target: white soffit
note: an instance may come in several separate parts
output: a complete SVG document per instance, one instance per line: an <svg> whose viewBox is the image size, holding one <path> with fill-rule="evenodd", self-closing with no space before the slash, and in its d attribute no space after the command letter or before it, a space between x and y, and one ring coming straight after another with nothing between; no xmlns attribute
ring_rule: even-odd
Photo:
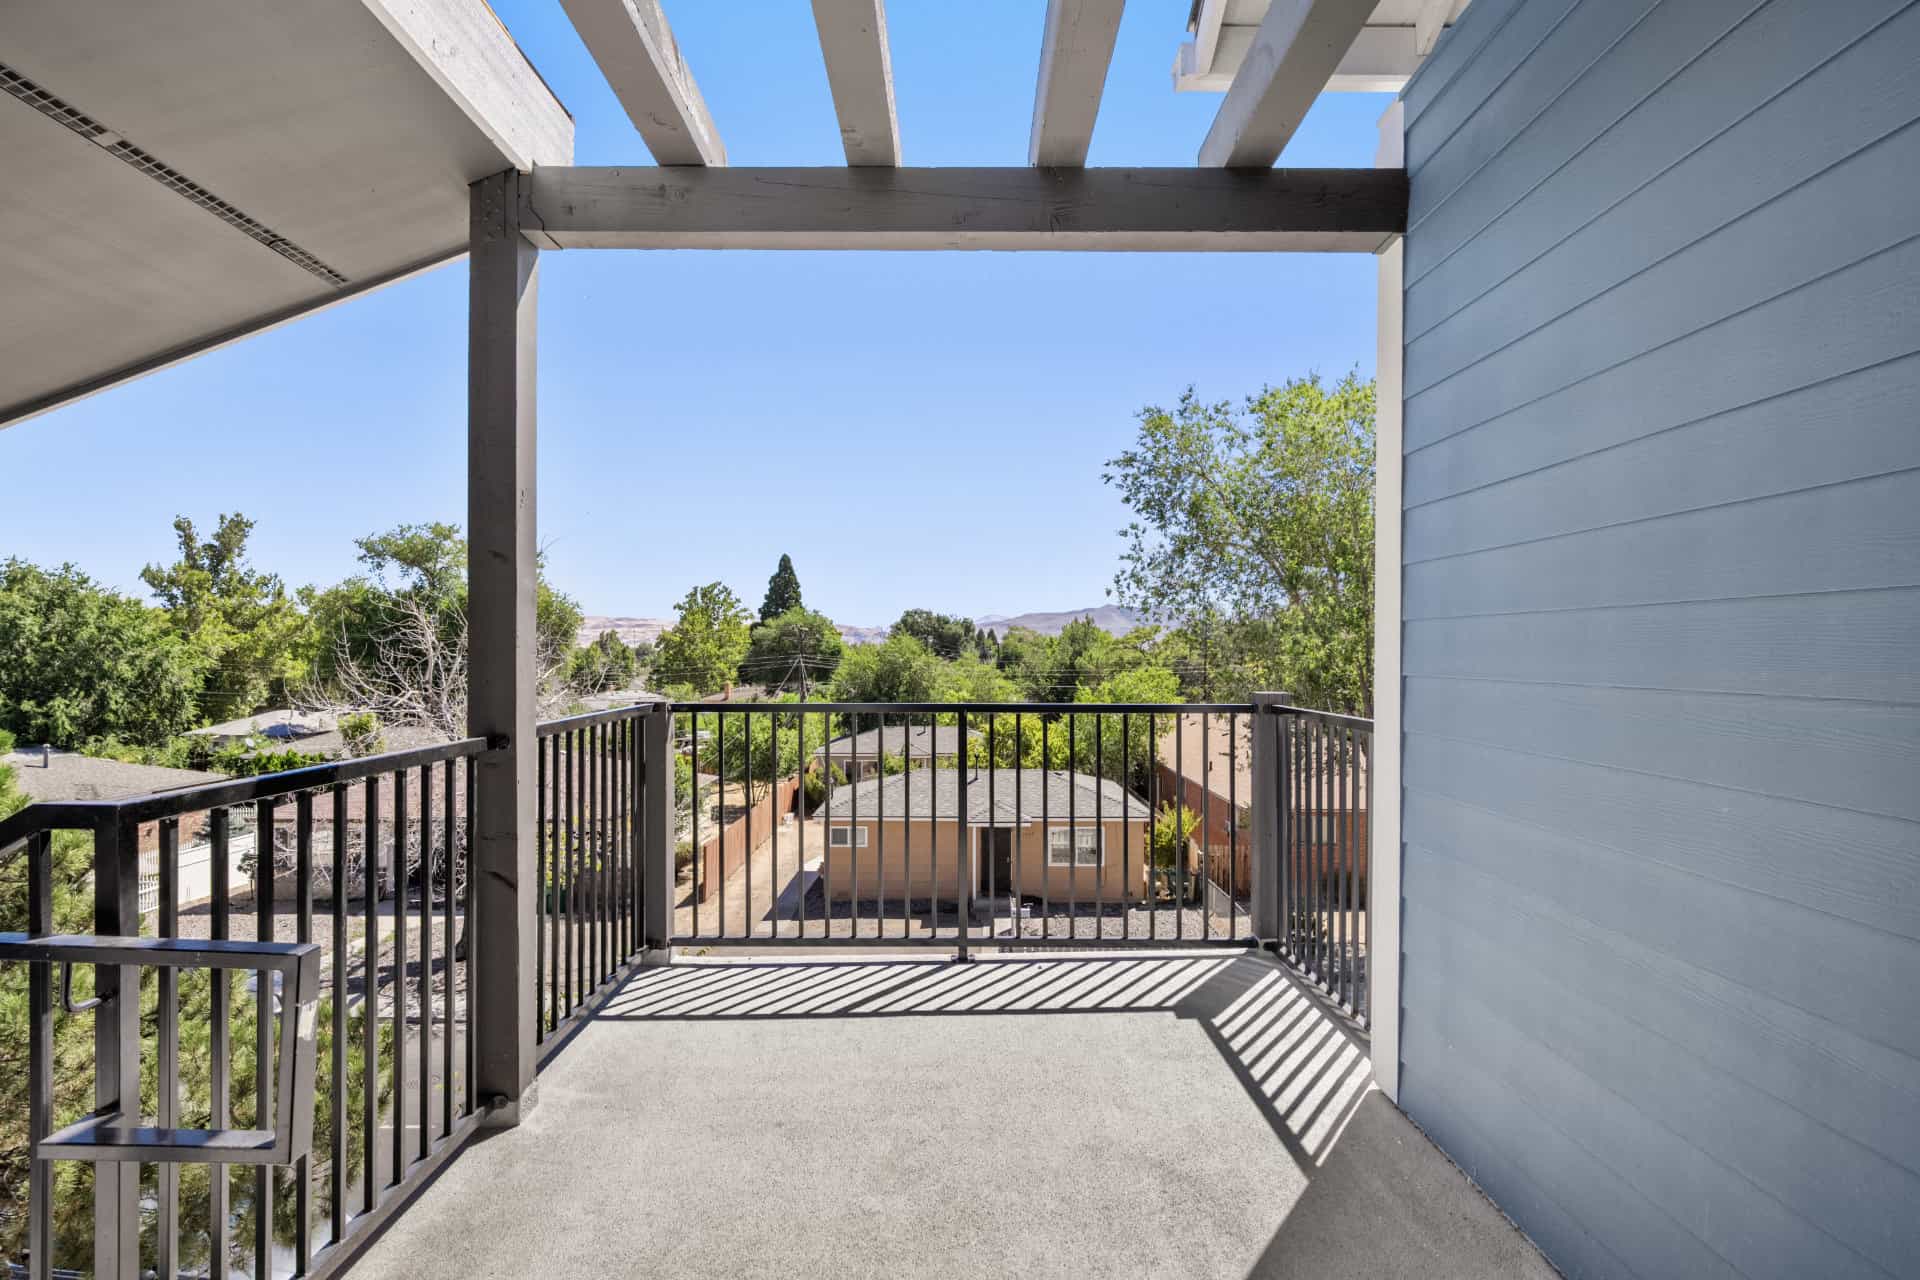
<svg viewBox="0 0 1920 1280"><path fill-rule="evenodd" d="M1470 0L1381 0L1324 89L1337 92L1399 92L1431 49L1440 32L1466 9ZM1270 0L1193 0L1188 26L1191 38L1180 45L1172 68L1176 91L1225 92L1230 86L1270 6Z"/></svg>
<svg viewBox="0 0 1920 1280"><path fill-rule="evenodd" d="M482 0L172 0L158 5L114 0L11 0L0 6L0 147L11 172L0 192L0 270L8 304L0 309L0 425L5 425L456 257L467 247L468 183L502 169L572 161L572 122Z"/></svg>

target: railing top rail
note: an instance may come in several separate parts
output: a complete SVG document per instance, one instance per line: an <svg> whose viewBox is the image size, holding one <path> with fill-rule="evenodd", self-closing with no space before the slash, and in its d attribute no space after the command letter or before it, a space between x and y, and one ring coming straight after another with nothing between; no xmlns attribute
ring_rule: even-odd
<svg viewBox="0 0 1920 1280"><path fill-rule="evenodd" d="M187 787L176 790L114 800L51 802L32 805L0 823L0 850L40 831L94 829L109 821L143 822L296 794L399 770L482 754L492 745L488 739L477 737L396 752L320 764L292 770Z"/></svg>
<svg viewBox="0 0 1920 1280"><path fill-rule="evenodd" d="M713 703L676 701L667 705L674 714L707 713L859 714L868 715L949 713L1032 714L1076 713L1092 714L1224 714L1251 713L1257 709L1252 703L1109 703L1047 702L774 702L766 701Z"/></svg>
<svg viewBox="0 0 1920 1280"><path fill-rule="evenodd" d="M1323 721L1371 730L1374 722L1371 718L1356 716L1285 704L1269 704L1266 709L1272 713L1299 715Z"/></svg>
<svg viewBox="0 0 1920 1280"><path fill-rule="evenodd" d="M536 726L537 736L543 738L580 728L611 722L642 717L668 707L665 701L651 701L570 716L542 722Z"/></svg>

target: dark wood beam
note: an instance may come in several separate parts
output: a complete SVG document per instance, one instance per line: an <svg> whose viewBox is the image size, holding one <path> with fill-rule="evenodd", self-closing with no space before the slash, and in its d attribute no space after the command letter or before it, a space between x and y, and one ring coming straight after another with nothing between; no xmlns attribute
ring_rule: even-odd
<svg viewBox="0 0 1920 1280"><path fill-rule="evenodd" d="M1387 169L1278 169L1247 171L1193 168L658 168L540 167L524 186L523 227L541 245L563 248L614 248L1373 252L1405 228L1408 186L1403 171Z"/></svg>

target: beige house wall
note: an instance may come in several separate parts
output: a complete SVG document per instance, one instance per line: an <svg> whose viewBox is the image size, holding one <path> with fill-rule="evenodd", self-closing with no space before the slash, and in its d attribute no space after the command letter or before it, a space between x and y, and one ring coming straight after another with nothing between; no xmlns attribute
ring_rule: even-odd
<svg viewBox="0 0 1920 1280"><path fill-rule="evenodd" d="M829 846L823 865L827 894L832 901L922 899L958 900L970 884L978 885L978 863L972 851L979 850L982 827L970 825L965 836L969 855L960 857L961 824L952 819L904 821L891 818L884 822L861 820L850 825L868 831L866 848ZM1104 858L1101 866L1048 867L1046 829L1037 821L1010 830L1014 832L1014 887L1024 896L1063 901L1118 903L1142 899L1148 886L1144 858L1147 836L1145 820L1104 822ZM1097 825L1084 819L1075 825L1082 831ZM1069 823L1050 823L1053 828L1067 831Z"/></svg>

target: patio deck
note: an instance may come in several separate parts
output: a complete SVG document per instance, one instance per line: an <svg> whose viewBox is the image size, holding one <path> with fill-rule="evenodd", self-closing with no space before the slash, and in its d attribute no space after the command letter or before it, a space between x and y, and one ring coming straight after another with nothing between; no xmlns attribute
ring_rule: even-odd
<svg viewBox="0 0 1920 1280"><path fill-rule="evenodd" d="M692 962L641 972L613 991L541 1073L538 1103L523 1124L463 1151L352 1268L360 1277L609 1276L1180 1276L1552 1276L1535 1248L1372 1086L1362 1042L1280 967L1260 956L989 958L973 964L901 959Z"/></svg>

